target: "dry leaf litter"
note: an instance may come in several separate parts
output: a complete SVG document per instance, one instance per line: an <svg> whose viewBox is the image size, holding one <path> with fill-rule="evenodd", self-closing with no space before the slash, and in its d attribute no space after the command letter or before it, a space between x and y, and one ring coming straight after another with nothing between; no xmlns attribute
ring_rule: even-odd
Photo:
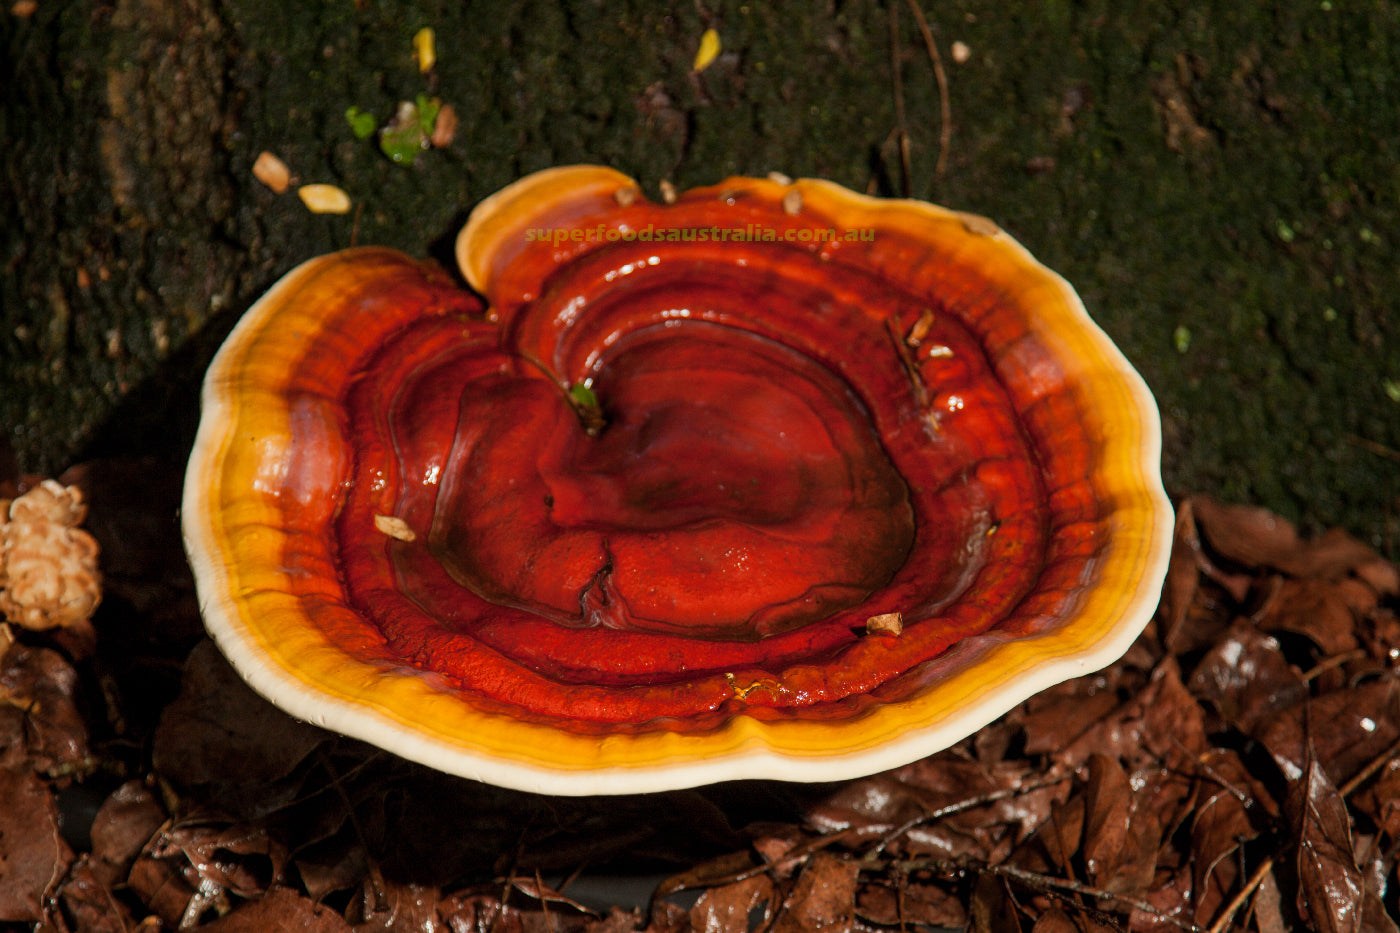
<svg viewBox="0 0 1400 933"><path fill-rule="evenodd" d="M825 786L743 782L677 793L602 799L547 798L486 787L433 772L290 719L248 691L203 635L176 531L179 474L150 463L91 463L51 483L12 477L5 485L5 614L16 624L0 665L0 922L41 931L442 931L446 933L838 933L892 930L1054 933L1117 931L1396 931L1400 815L1398 568L1341 531L1306 539L1270 513L1194 497L1180 502L1171 568L1156 621L1113 667L1043 692L955 747L890 773ZM97 604L96 544L101 544L105 594L93 623L85 619Z"/></svg>

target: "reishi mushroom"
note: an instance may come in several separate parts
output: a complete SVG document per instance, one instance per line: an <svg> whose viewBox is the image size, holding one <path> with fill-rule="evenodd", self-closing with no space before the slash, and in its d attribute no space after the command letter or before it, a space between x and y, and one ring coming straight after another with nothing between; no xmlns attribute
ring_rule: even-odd
<svg viewBox="0 0 1400 933"><path fill-rule="evenodd" d="M825 181L735 178L652 204L624 174L580 165L532 174L479 204L456 243L466 290L444 271L385 248L358 248L310 260L289 273L241 319L210 367L184 498L184 532L209 632L251 685L292 714L455 774L531 791L567 794L636 793L739 778L834 780L897 766L954 743L1041 688L1107 664L1127 648L1157 606L1173 522L1159 476L1160 427L1147 386L1088 316L1073 289L987 220L917 202L867 198Z"/></svg>

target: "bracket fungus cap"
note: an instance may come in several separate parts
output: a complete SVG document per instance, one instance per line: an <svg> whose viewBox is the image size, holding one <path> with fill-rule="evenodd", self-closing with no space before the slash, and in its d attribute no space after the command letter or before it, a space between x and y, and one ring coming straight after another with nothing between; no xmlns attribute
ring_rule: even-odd
<svg viewBox="0 0 1400 933"><path fill-rule="evenodd" d="M526 790L562 794L631 793L743 778L832 781L901 765L958 741L1038 690L1116 660L1151 618L1165 571L1173 520L1159 477L1160 424L1150 391L1064 282L989 221L915 201L868 198L825 181L734 178L653 204L631 179L607 168L573 165L532 174L480 203L458 239L457 257L469 290L441 270L388 249L358 248L307 261L278 282L238 323L210 367L184 495L183 528L208 630L248 683L291 714L454 774Z"/></svg>

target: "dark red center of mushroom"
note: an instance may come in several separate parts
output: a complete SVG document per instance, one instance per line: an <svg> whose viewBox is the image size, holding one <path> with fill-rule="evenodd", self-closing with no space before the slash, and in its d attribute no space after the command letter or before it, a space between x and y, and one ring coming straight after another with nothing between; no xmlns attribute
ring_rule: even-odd
<svg viewBox="0 0 1400 933"><path fill-rule="evenodd" d="M749 639L780 632L860 603L893 576L910 549L914 526L905 488L848 388L823 367L769 340L709 323L646 326L611 345L599 360L593 388L599 411L579 413L557 383L527 365L518 375L492 375L462 387L456 427L436 502L428 550L456 582L496 604L521 606L562 624Z"/></svg>
<svg viewBox="0 0 1400 933"><path fill-rule="evenodd" d="M995 627L1010 637L1054 624L1092 567L1098 507L1087 484L1091 448L1048 352L1023 338L1023 315L975 280L959 280L894 237L840 262L839 250L777 245L739 251L732 243L611 244L564 261L542 246L534 275L540 289L500 308L498 322L452 311L462 301L437 284L405 310L403 284L354 297L392 336L357 362L344 423L345 499L335 522L349 604L375 634L335 634L363 656L433 672L486 705L583 729L641 728L663 720L685 729L714 727L740 705L759 716L836 716L916 690L950 645ZM868 618L897 611L905 621L899 638L867 633ZM310 443L291 471L326 469Z"/></svg>

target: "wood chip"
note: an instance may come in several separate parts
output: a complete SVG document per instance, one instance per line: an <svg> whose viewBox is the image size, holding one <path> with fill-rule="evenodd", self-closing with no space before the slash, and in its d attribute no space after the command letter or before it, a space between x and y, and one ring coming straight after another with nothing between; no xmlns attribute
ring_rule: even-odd
<svg viewBox="0 0 1400 933"><path fill-rule="evenodd" d="M287 166L281 159L269 152L263 151L258 156L253 166L252 171L255 178L275 193L280 194L285 193L289 188L291 179L290 172Z"/></svg>
<svg viewBox="0 0 1400 933"><path fill-rule="evenodd" d="M410 542L416 540L416 534L402 518L392 516L377 514L373 518L375 528L383 534L401 541Z"/></svg>
<svg viewBox="0 0 1400 933"><path fill-rule="evenodd" d="M446 148L454 140L459 121L455 108L449 104L442 104L436 119L430 139L433 148Z"/></svg>
<svg viewBox="0 0 1400 933"><path fill-rule="evenodd" d="M897 637L902 634L903 629L902 620L902 614L898 612L891 612L870 617L866 622L865 627L867 633L893 636Z"/></svg>

